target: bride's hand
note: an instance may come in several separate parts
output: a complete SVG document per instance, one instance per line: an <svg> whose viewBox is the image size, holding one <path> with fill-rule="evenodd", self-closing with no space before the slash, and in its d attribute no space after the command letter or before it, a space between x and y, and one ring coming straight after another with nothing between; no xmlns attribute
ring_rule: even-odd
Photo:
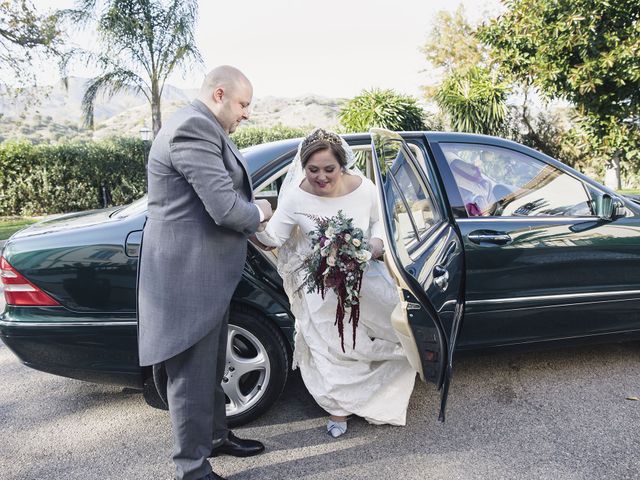
<svg viewBox="0 0 640 480"><path fill-rule="evenodd" d="M377 259L381 258L384 253L384 245L381 239L377 238L371 238L369 242L371 249L372 258Z"/></svg>
<svg viewBox="0 0 640 480"><path fill-rule="evenodd" d="M265 251L270 251L274 249L276 247L273 247L265 245L257 239L256 234L249 236L249 240L255 245L259 248Z"/></svg>

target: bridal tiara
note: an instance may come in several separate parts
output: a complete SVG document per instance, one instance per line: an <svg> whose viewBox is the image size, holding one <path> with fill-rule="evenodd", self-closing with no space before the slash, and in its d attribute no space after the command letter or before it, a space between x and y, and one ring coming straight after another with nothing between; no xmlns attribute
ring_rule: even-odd
<svg viewBox="0 0 640 480"><path fill-rule="evenodd" d="M321 141L330 143L342 146L342 141L341 137L334 133L326 131L322 129L317 129L308 136L303 140L301 148L304 149L314 143Z"/></svg>

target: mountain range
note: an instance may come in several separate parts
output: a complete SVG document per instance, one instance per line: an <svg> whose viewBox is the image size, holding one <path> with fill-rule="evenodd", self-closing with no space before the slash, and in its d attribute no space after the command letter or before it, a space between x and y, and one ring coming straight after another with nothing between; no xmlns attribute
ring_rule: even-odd
<svg viewBox="0 0 640 480"><path fill-rule="evenodd" d="M113 135L138 136L144 127L151 128L150 107L144 95L130 92L121 92L109 98L103 96L98 98L94 110L94 130L83 127L81 103L88 78L70 77L65 84L61 81L54 85L35 87L18 92L0 91L0 140L24 138L36 142L58 142L93 138L97 140ZM254 99L250 120L242 125L265 127L281 124L292 127L316 126L330 128L338 124L337 116L341 106L347 100L328 98L316 95L309 95L295 98L267 97ZM176 110L197 96L197 89L182 89L169 85L165 85L162 102L162 118L166 119Z"/></svg>

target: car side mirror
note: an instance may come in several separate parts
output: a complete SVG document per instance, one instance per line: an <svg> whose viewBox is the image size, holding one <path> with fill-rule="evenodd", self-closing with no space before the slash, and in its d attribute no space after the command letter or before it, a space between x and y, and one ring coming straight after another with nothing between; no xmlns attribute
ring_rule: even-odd
<svg viewBox="0 0 640 480"><path fill-rule="evenodd" d="M627 210L622 199L615 197L613 200L613 205L614 209L613 216L614 220L616 218L625 217L627 214Z"/></svg>
<svg viewBox="0 0 640 480"><path fill-rule="evenodd" d="M606 193L596 200L596 213L599 218L603 220L612 220L626 215L626 210L623 202L620 198L612 196Z"/></svg>

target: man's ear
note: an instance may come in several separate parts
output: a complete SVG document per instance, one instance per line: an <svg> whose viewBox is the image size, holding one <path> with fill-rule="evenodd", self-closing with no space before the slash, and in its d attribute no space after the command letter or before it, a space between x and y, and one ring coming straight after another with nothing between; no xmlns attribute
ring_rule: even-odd
<svg viewBox="0 0 640 480"><path fill-rule="evenodd" d="M213 90L212 96L212 100L216 103L221 103L223 99L224 95L224 88L222 87L218 87Z"/></svg>

